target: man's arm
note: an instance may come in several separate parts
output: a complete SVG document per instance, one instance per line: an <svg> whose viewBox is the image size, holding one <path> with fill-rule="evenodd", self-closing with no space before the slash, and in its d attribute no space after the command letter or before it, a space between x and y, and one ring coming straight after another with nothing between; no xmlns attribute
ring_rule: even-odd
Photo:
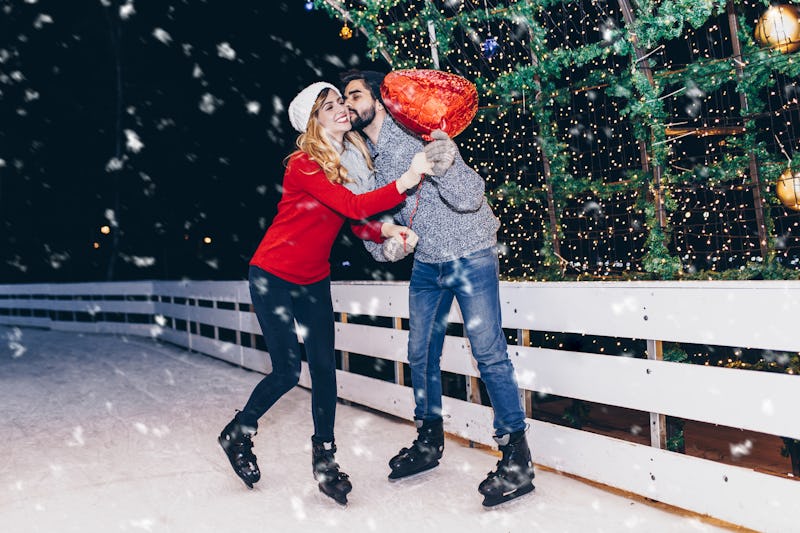
<svg viewBox="0 0 800 533"><path fill-rule="evenodd" d="M441 198L450 208L457 212L473 212L478 210L484 202L485 186L483 178L463 161L456 145L452 139L439 129L430 134L434 140L425 147L425 151L433 166L435 174L430 176L430 180L434 183Z"/></svg>
<svg viewBox="0 0 800 533"><path fill-rule="evenodd" d="M388 262L388 259L384 256L383 251L383 246L372 241L364 240L363 242L366 249L372 256L376 261L383 262Z"/></svg>

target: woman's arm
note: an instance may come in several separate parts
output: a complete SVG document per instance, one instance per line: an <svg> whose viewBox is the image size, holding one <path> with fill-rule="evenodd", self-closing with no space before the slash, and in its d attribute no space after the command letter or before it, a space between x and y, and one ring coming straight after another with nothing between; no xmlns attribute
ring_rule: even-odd
<svg viewBox="0 0 800 533"><path fill-rule="evenodd" d="M291 160L287 166L287 175L320 203L348 218L355 219L362 219L389 209L402 202L405 198L405 191L417 185L424 171L430 171L430 166L424 153L420 152L414 158L408 170L399 178L393 182L373 191L360 195L356 195L343 186L331 183L327 178L319 165L304 156L299 156Z"/></svg>

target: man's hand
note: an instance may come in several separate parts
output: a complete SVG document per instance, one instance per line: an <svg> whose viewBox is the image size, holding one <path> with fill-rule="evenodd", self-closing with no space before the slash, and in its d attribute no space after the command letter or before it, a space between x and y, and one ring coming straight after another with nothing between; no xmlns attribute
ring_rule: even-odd
<svg viewBox="0 0 800 533"><path fill-rule="evenodd" d="M436 129L431 134L433 141L424 146L424 150L428 160L432 164L433 175L438 176L442 176L453 163L458 152L457 146L451 138L443 131Z"/></svg>
<svg viewBox="0 0 800 533"><path fill-rule="evenodd" d="M385 241L382 246L384 257L389 261L394 262L398 261L413 252L416 245L419 239L417 234L412 230L406 227L398 226L401 230Z"/></svg>

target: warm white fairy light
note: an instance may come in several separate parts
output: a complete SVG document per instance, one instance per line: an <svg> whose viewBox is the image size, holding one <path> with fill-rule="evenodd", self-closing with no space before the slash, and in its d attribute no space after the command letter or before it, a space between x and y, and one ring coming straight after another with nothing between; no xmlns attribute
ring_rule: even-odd
<svg viewBox="0 0 800 533"><path fill-rule="evenodd" d="M499 95L491 90L481 98L482 109L472 126L457 139L466 161L486 177L489 190L517 187L513 193L498 193L495 208L503 223L499 236L509 250L502 258L504 274L515 279L535 279L544 259L541 250L552 231L545 192L544 162L538 138L544 126L550 129L567 152L564 170L570 177L554 174L554 187L562 187L577 178L609 185L629 181L643 166L632 118L621 113L633 95L619 95L617 79L631 69L631 57L612 54L597 57L582 68L565 67L556 88L570 97L552 102L552 124L542 124L525 103L537 97L532 87L521 87L516 94ZM684 271L737 269L762 260L748 165L721 179L712 172L727 157L737 154L735 134L728 133L743 125L728 19L723 12L698 28L686 26L682 35L648 51L646 62L652 67L666 116L649 120L679 128L712 132L673 135L661 140L669 149L664 188L671 195L667 223L672 229L667 246L683 262ZM428 22L421 18L426 6L435 6L443 20L464 17L448 35L436 33L449 47L449 54L439 53L441 68L489 84L517 68L548 59L560 49L577 50L613 37L615 29L625 25L617 2L581 1L548 2L535 8L532 21L519 16L500 16L520 2L476 2L467 0L433 3L399 0L379 6L375 0L342 1L352 12L374 7L370 21L404 67L431 68ZM648 191L622 187L619 191L601 194L578 192L556 207L566 276L616 277L641 271L649 231L641 199ZM756 117L760 127L776 128L793 151L800 147L794 125L800 123L796 82L775 74L764 95L769 108ZM774 208L771 213L778 245L775 252L789 265L798 263L797 215ZM764 6L753 0L736 4L753 24ZM700 62L723 65L707 76L689 74L688 65ZM497 38L501 50L487 59L481 45L489 35ZM697 182L673 183L669 177L693 170L698 176ZM487 112L507 95L515 104L498 115ZM532 42L528 24L536 24L547 31L543 41ZM757 57L743 57L738 63L752 65ZM537 95L546 100L556 95ZM583 81L596 74L591 83Z"/></svg>

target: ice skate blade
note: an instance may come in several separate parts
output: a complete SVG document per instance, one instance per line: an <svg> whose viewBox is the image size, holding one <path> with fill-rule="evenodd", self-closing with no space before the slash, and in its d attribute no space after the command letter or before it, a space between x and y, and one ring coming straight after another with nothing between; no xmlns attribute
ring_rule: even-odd
<svg viewBox="0 0 800 533"><path fill-rule="evenodd" d="M333 493L326 492L326 490L320 485L318 485L319 491L322 495L326 496L325 501L330 501L332 500L341 506L341 507L346 508L348 504L347 498L347 494L341 495L337 495Z"/></svg>
<svg viewBox="0 0 800 533"><path fill-rule="evenodd" d="M520 497L532 492L535 488L533 484L529 484L519 488L516 490L507 494L492 498L485 496L482 505L485 510L494 510L508 507L514 504Z"/></svg>
<svg viewBox="0 0 800 533"><path fill-rule="evenodd" d="M218 441L223 450L224 453L235 473L244 483L248 488L252 490L254 482L251 481L238 473L236 466L232 458L228 454L223 444L223 440L221 436L218 437ZM260 472L259 474L259 480L260 478Z"/></svg>
<svg viewBox="0 0 800 533"><path fill-rule="evenodd" d="M440 464L437 460L436 462L419 471L415 472L405 475L399 475L392 471L388 476L388 480L393 483L399 482L401 481L415 479L420 477L424 477L423 475L427 473L434 468Z"/></svg>

